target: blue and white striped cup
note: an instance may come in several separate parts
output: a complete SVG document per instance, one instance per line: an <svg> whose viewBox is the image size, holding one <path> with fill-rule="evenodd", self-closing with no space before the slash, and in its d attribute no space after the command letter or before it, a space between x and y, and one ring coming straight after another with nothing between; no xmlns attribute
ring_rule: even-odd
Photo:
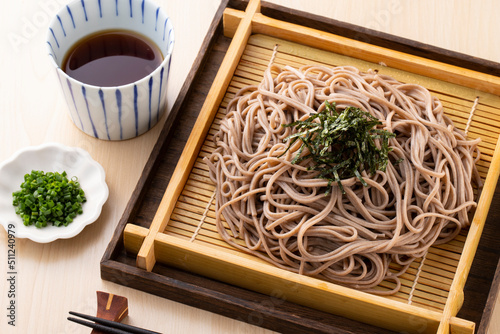
<svg viewBox="0 0 500 334"><path fill-rule="evenodd" d="M86 134L104 140L125 140L141 135L153 127L161 117L166 108L166 89L174 40L174 35L171 21L164 11L151 0L78 0L70 3L60 10L50 24L47 36L47 46L65 97L73 123ZM147 37L157 45L163 54L164 60L150 75L130 84L112 87L101 87L83 83L67 75L61 68L66 53L77 41L101 30L120 29L134 31Z"/></svg>

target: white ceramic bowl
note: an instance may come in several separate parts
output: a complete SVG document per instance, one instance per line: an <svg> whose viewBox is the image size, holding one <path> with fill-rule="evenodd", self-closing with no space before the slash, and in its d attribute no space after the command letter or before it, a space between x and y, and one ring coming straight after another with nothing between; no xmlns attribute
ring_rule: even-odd
<svg viewBox="0 0 500 334"><path fill-rule="evenodd" d="M47 243L58 239L74 237L84 229L84 227L94 222L100 215L102 208L108 197L109 191L105 181L105 172L101 165L91 158L90 154L82 149L64 146L56 143L49 143L38 146L27 147L17 152L9 159L0 164L0 222L6 230L13 230L15 238L27 238L40 243ZM50 224L42 228L37 228L33 225L29 226L24 225L20 216L15 213L15 208L12 203L12 192L19 190L25 174L29 174L33 170L40 170L46 172L61 172L66 171L69 180L76 175L82 189L85 193L87 200L82 207L83 213L76 216L74 220L67 226L56 227ZM15 224L14 229L8 228L10 224Z"/></svg>
<svg viewBox="0 0 500 334"><path fill-rule="evenodd" d="M138 136L152 128L162 116L166 108L166 91L172 52L174 44L174 35L172 23L166 13L152 0L74 0L62 8L51 21L47 34L47 48L66 100L71 118L76 127L93 137L105 140L124 140ZM157 45L163 54L164 60L151 74L133 83L111 87L101 87L80 82L69 76L60 68L68 50L83 37L105 30L126 30L133 31L147 37Z"/></svg>

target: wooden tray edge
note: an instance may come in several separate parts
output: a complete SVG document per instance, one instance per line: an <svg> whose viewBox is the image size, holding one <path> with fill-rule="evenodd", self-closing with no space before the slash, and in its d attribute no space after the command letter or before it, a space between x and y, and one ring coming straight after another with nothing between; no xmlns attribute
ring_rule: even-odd
<svg viewBox="0 0 500 334"><path fill-rule="evenodd" d="M108 281L133 288L180 303L221 315L256 326L264 327L270 330L281 332L285 327L288 332L307 333L324 333L353 334L359 333L388 334L395 333L341 317L317 311L311 312L302 306L290 303L277 297L270 297L249 291L243 296L235 296L233 286L208 279L210 287L203 286L182 280L164 276L154 272L148 272L135 267L110 260L101 261L102 268L101 273ZM222 300L225 307L219 307L211 303L213 299ZM288 312L283 312L277 305L289 304ZM217 291L213 290L213 285L219 285ZM186 303L187 298L190 302Z"/></svg>
<svg viewBox="0 0 500 334"><path fill-rule="evenodd" d="M477 334L487 333L489 328L496 302L499 297L500 283L500 261L499 261L495 271L496 273L490 287L490 291L483 313L480 324L477 324Z"/></svg>

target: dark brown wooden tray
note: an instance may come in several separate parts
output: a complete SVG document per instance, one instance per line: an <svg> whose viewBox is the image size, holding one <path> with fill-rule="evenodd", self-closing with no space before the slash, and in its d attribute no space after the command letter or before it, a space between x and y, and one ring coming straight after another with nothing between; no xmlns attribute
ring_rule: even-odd
<svg viewBox="0 0 500 334"><path fill-rule="evenodd" d="M284 300L250 291L157 263L151 273L136 267L135 256L127 256L123 246L123 230L128 222L148 228L156 212L177 162L228 47L231 39L222 35L222 14L225 8L244 10L248 2L237 0L226 0L221 4L194 64L165 123L161 133L120 221L101 261L101 277L107 280L262 327L281 332L352 333L388 333L386 329L381 329L291 303ZM399 51L490 74L500 76L500 64L453 52L345 23L262 2L261 14L284 21L298 24ZM476 322L478 333L486 333L500 285L499 263L500 255L500 208L493 204L491 208L465 289L465 302L457 317ZM500 188L497 187L493 202L498 201Z"/></svg>

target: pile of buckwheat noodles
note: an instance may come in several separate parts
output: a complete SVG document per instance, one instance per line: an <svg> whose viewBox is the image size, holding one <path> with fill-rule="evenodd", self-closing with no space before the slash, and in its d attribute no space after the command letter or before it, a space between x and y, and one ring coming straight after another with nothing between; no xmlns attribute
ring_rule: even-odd
<svg viewBox="0 0 500 334"><path fill-rule="evenodd" d="M468 211L475 207L473 186L482 183L474 165L479 158L478 140L467 140L444 114L441 102L420 85L401 83L392 78L371 71L364 73L353 67L306 66L298 69L273 65L268 68L260 85L242 88L227 107L227 112L214 139L217 148L206 161L210 169L210 177L216 184L217 229L223 239L232 246L266 260L281 268L362 290L388 294L400 289L398 276L406 270L413 260L423 256L431 245L449 241L469 224ZM318 172L309 170L310 159L294 164L290 163L300 146L299 140L283 155L289 144L284 140L294 131L293 127L281 127L296 120L303 120L325 107L324 100L335 102L338 110L353 106L370 113L383 123L382 128L397 135L388 142L392 149L385 172L377 171L374 175L362 174L369 187L363 186L356 177L342 180L345 195L334 182L326 195L328 180L316 178ZM375 288L383 279L395 282L395 289L383 292ZM389 270L390 262L399 264L400 271Z"/></svg>

